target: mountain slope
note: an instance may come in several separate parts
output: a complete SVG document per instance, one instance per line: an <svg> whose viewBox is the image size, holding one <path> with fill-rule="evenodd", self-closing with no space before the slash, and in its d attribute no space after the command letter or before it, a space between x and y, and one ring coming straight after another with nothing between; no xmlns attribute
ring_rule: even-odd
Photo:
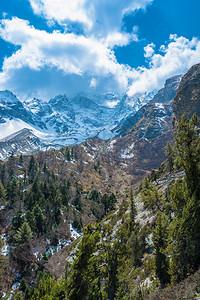
<svg viewBox="0 0 200 300"><path fill-rule="evenodd" d="M157 121L150 127L147 136L154 135L161 129L166 127L163 121L161 105L152 104L151 109L144 105L156 99L156 103L161 102L172 97L177 85L179 77L177 76L167 81L164 88L156 94L155 90L151 93L130 99L125 94L121 99L116 95L112 93L100 95L93 95L79 94L72 99L62 95L56 96L47 103L35 98L21 103L10 91L0 92L0 138L4 138L20 130L20 140L18 141L16 137L12 145L7 143L4 150L5 144L0 141L0 147L1 159L7 158L11 152L18 154L22 151L28 154L51 148L57 148L61 146L78 144L96 136L104 140L108 140L117 135L125 135L129 128L133 127L140 119L148 118L149 111L152 110L154 105L156 110L160 110L160 115L157 115ZM30 130L32 134L35 138L28 142L29 146L25 148L26 132L21 130L26 128ZM25 132L23 140L22 144L22 136ZM166 111L170 110L166 106ZM165 113L169 115L170 111ZM139 133L140 138L142 133Z"/></svg>
<svg viewBox="0 0 200 300"><path fill-rule="evenodd" d="M199 102L200 96L200 64L197 64L190 68L188 72L186 73L182 79L177 91L175 98L174 97L173 109L176 119L176 123L179 122L183 113L186 113L187 117L190 119L195 112L198 118L200 117L200 100Z"/></svg>

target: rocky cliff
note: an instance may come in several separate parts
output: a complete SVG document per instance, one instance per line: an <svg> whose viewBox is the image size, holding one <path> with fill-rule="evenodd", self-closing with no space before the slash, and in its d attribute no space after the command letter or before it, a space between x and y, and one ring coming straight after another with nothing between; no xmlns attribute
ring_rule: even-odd
<svg viewBox="0 0 200 300"><path fill-rule="evenodd" d="M183 77L177 91L175 98L174 97L173 109L175 116L175 124L177 124L180 120L183 114L186 113L187 117L190 119L195 112L199 119L200 117L200 64L199 64L192 66L189 70Z"/></svg>

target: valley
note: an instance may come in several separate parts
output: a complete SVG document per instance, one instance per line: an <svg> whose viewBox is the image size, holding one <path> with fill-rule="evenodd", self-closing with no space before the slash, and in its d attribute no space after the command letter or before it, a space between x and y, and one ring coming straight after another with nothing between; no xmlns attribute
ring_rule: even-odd
<svg viewBox="0 0 200 300"><path fill-rule="evenodd" d="M185 150L182 141L182 131L187 129L192 138L191 152L194 158L198 179L199 145L196 118L189 124L186 115L181 130L177 132L177 127L181 123L180 115L186 114L190 119L194 113L200 118L198 97L200 88L200 65L196 65L183 76L176 76L167 80L162 89L135 102L135 107L127 105L125 96L113 109L103 106L104 102L119 99L112 95L104 95L101 105L82 95L71 100L58 96L45 104L36 99L23 104L9 91L1 92L0 98L1 130L2 137L0 141L0 187L1 277L2 299L55 299L167 299L168 290L172 286L180 295L180 300L183 295L179 283L189 275L193 283L193 274L198 271L198 254L194 253L191 257L195 264L189 265L190 258L186 254L185 263L179 254L184 248L179 239L178 224L187 224L187 216L192 212L198 220L195 198L198 193L198 183L194 187L189 179L194 177L188 170L189 158L186 165L178 146ZM186 238L190 237L190 227L198 231L196 225L192 223L184 226ZM195 283L186 289L192 288L191 295L197 297L199 284L194 278ZM196 247L195 237L186 244L190 252L190 243ZM187 95L182 104L177 104L185 94L185 86L187 86ZM3 131L8 125L9 131ZM188 290L183 292L189 294Z"/></svg>

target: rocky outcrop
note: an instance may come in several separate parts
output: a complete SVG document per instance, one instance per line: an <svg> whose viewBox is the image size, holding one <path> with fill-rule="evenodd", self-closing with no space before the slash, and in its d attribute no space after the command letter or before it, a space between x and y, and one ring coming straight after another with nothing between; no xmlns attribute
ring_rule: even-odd
<svg viewBox="0 0 200 300"><path fill-rule="evenodd" d="M176 124L180 121L183 114L186 113L187 117L191 118L194 113L200 118L200 64L199 64L192 66L189 70L183 77L177 91L175 98L174 97L173 109L175 116L175 124Z"/></svg>
<svg viewBox="0 0 200 300"><path fill-rule="evenodd" d="M113 129L113 132L118 135L123 136L127 134L133 133L137 139L143 138L152 139L162 135L162 133L168 131L171 124L172 110L172 101L176 94L177 89L181 79L182 75L178 75L173 77L166 80L164 88L160 89L150 102L143 106L135 113L129 117L121 124L120 124Z"/></svg>
<svg viewBox="0 0 200 300"><path fill-rule="evenodd" d="M41 150L45 151L49 149L48 145L43 142L31 132L32 131L26 128L25 128L5 138L1 139L0 140L0 160L3 160L8 158L12 153L16 155L20 155L21 153L26 154L33 154Z"/></svg>
<svg viewBox="0 0 200 300"><path fill-rule="evenodd" d="M176 75L166 80L164 87L165 88L160 89L156 95L153 98L150 102L159 103L165 103L170 101L174 99L176 92L181 80L182 76L183 75Z"/></svg>

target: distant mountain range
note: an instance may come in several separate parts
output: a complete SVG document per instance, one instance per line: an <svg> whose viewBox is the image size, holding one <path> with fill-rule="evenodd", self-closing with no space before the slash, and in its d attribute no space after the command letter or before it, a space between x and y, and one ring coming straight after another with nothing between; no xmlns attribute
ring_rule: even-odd
<svg viewBox="0 0 200 300"><path fill-rule="evenodd" d="M43 150L69 145L76 145L96 136L104 140L107 140L116 136L124 136L140 119L144 119L146 112L146 104L151 103L152 110L161 111L156 117L154 126L154 130L159 132L161 123L165 122L164 115L172 115L172 108L163 104L173 99L179 84L181 76L176 76L167 80L163 89L139 96L131 100L126 94L121 98L112 93L100 95L93 95L79 94L73 98L69 98L65 95L59 95L47 102L35 98L22 103L11 91L0 91L0 159L6 159L12 152L15 154L28 154ZM148 139L154 132L143 133Z"/></svg>

